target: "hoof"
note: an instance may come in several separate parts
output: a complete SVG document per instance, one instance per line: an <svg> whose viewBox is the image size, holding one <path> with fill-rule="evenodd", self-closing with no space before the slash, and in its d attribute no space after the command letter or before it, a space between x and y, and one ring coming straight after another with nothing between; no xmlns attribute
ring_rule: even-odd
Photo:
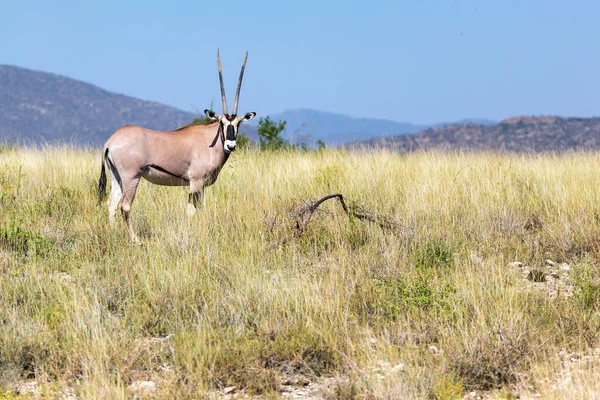
<svg viewBox="0 0 600 400"><path fill-rule="evenodd" d="M187 210L187 215L191 217L192 216L196 213L196 207L194 207L191 203L190 205L188 202L186 212Z"/></svg>

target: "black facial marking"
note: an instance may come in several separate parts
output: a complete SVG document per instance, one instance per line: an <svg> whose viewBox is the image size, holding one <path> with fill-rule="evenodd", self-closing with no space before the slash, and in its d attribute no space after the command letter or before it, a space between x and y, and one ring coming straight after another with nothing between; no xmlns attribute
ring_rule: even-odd
<svg viewBox="0 0 600 400"><path fill-rule="evenodd" d="M233 126L232 125L228 125L227 127L226 140L236 141L235 133L235 130Z"/></svg>

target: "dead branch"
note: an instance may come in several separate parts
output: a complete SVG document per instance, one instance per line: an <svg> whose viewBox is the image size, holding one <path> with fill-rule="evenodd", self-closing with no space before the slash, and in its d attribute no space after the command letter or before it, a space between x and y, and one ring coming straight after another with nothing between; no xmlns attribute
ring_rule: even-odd
<svg viewBox="0 0 600 400"><path fill-rule="evenodd" d="M286 243L293 237L301 235L306 229L314 213L321 204L330 199L337 199L345 212L349 218L355 218L368 221L377 224L382 230L390 230L398 235L404 227L395 222L392 218L372 212L357 204L350 202L348 206L344 197L341 193L327 195L317 200L306 201L288 215L294 220L292 234L284 237L269 247L270 249Z"/></svg>

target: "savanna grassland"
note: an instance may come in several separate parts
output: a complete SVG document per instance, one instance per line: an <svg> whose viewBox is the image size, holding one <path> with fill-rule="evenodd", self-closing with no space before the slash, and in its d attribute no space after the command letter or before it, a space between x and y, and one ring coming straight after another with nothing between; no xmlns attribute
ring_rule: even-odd
<svg viewBox="0 0 600 400"><path fill-rule="evenodd" d="M144 246L130 245L123 220L111 227L105 202L99 206L96 191L101 152L60 147L35 150L5 147L0 150L0 397L20 398L24 382L37 387L34 396L115 399L146 395L157 398L194 398L223 395L223 388L235 386L235 393L276 399L292 387L319 383L314 398L455 399L472 393L503 398L599 398L600 386L600 154L520 155L486 153L414 153L401 156L381 150L366 153L338 151L235 152L207 194L203 211L190 218L186 215L187 189L154 186L142 181L133 208L133 222ZM324 202L304 232L277 243L293 232L293 210L305 200L341 192L348 201L391 219L402 227L394 231L346 215L335 200ZM149 380L156 385L146 392L132 393L130 385Z"/></svg>

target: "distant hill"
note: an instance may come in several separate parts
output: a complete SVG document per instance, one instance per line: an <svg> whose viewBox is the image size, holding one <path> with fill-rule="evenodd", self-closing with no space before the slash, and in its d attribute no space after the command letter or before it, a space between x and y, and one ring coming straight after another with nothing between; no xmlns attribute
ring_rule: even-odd
<svg viewBox="0 0 600 400"><path fill-rule="evenodd" d="M466 118L458 121L434 124L432 127L438 127L450 125L462 124L466 124L470 123L478 125L485 125L483 126L494 125L498 123L499 122L493 120L477 118Z"/></svg>
<svg viewBox="0 0 600 400"><path fill-rule="evenodd" d="M40 143L61 141L89 145L100 145L122 125L136 125L159 130L172 130L192 122L196 115L176 108L107 91L93 85L59 75L31 70L13 66L0 65L0 141L31 143ZM247 126L245 130L256 137L255 128Z"/></svg>
<svg viewBox="0 0 600 400"><path fill-rule="evenodd" d="M286 139L297 142L302 141L312 143L318 139L329 145L337 145L349 142L400 134L415 133L428 127L425 125L417 125L409 123L402 123L388 120L364 118L355 118L345 115L310 109L291 109L278 114L270 115L271 119L275 121L283 120L287 121L285 135Z"/></svg>
<svg viewBox="0 0 600 400"><path fill-rule="evenodd" d="M278 114L270 115L271 119L275 121L287 121L284 137L297 143L301 141L311 145L318 139L329 145L338 145L350 142L366 140L394 135L416 133L430 127L436 127L451 124L472 122L484 125L496 124L498 122L484 119L464 119L460 121L451 123L437 123L432 125L416 124L381 119L363 118L356 118L346 115L311 109L290 109Z"/></svg>
<svg viewBox="0 0 600 400"><path fill-rule="evenodd" d="M159 130L172 130L192 122L197 115L176 108L107 91L91 84L55 74L31 70L14 66L0 65L0 142L43 143L63 142L99 146L122 125L136 125ZM279 114L272 114L270 119L288 121L284 136L295 143L303 142L312 145L318 138L330 146L393 135L417 133L429 126L378 119L360 118L309 109L292 109ZM259 112L257 118L250 123L241 126L240 131L254 141L258 139L256 129L258 120L269 114ZM487 120L463 120L485 124L495 123Z"/></svg>
<svg viewBox="0 0 600 400"><path fill-rule="evenodd" d="M546 151L554 151L559 152L567 150L600 149L600 118L573 118L553 116L519 116L504 120L495 125L461 124L456 124L423 130L413 135L396 135L383 138L351 143L347 147L354 148L382 147L401 152L407 152L415 150L440 149L446 150L453 149L501 150L518 152L533 151L541 152Z"/></svg>

